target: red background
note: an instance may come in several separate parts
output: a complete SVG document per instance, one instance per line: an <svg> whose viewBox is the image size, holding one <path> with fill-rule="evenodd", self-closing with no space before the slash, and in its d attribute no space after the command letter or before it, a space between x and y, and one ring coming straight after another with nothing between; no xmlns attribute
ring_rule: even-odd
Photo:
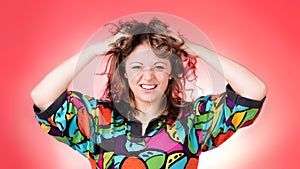
<svg viewBox="0 0 300 169"><path fill-rule="evenodd" d="M266 169L281 168L290 169L300 168L299 158L300 154L299 123L300 114L296 107L299 93L299 68L300 12L300 0L262 0L258 1L248 0L244 1L234 0L229 0L225 2L188 0L180 1L157 0L147 1L138 0L122 1L108 1L92 0L86 1L72 0L47 2L35 0L22 1L11 0L6 2L0 1L0 9L1 77L1 121L0 168L40 168L49 169L55 168L74 169L89 168L89 162L78 153L48 136L41 130L34 118L30 96L30 90L52 69L64 60L81 49L90 36L106 23L129 14L144 12L161 12L173 14L186 19L194 24L208 36L218 52L235 60L249 68L268 84L269 92L261 115L254 125L237 133L228 141L220 147L201 156L199 168L212 169L224 168L229 169Z"/></svg>

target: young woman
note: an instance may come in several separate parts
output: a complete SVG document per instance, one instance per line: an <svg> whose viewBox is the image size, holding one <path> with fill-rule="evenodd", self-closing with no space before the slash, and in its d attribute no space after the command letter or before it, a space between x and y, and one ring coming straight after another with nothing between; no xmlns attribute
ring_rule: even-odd
<svg viewBox="0 0 300 169"><path fill-rule="evenodd" d="M121 23L115 35L108 39L87 48L83 51L67 60L47 75L33 90L31 94L37 119L44 130L58 140L67 144L88 158L93 168L111 168L134 169L182 168L197 169L198 159L201 152L215 148L225 141L238 129L252 124L260 111L266 94L266 85L255 75L241 65L206 48L181 37L172 29L159 20L154 18L148 23L133 21ZM107 74L108 78L106 89L102 98L94 98L75 91L67 91L68 86L77 74L90 62L96 57L100 57L105 55L110 57ZM192 101L187 101L186 88L186 82L190 79L196 78L196 58L200 58L216 70L223 74L228 84L224 93L204 96ZM216 58L219 62L215 62Z"/></svg>

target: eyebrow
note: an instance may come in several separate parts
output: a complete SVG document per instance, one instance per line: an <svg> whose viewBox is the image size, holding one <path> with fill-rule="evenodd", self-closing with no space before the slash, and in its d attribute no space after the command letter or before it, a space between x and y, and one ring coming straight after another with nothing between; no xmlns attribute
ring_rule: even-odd
<svg viewBox="0 0 300 169"><path fill-rule="evenodd" d="M129 63L129 65L136 64L136 63L139 64L143 65L143 63L136 61ZM159 64L169 65L167 63L159 61L160 62L155 62L154 65Z"/></svg>
<svg viewBox="0 0 300 169"><path fill-rule="evenodd" d="M154 65L161 63L167 65L167 63L163 62L155 62Z"/></svg>
<svg viewBox="0 0 300 169"><path fill-rule="evenodd" d="M131 62L129 65L137 63L143 65L141 62L133 61L135 62Z"/></svg>

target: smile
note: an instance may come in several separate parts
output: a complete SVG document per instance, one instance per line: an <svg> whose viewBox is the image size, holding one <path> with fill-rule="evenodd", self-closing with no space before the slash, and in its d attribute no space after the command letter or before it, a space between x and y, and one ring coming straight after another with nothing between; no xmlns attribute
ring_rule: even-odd
<svg viewBox="0 0 300 169"><path fill-rule="evenodd" d="M148 90L152 90L156 88L157 86L158 85L150 84L142 84L139 86L143 89Z"/></svg>

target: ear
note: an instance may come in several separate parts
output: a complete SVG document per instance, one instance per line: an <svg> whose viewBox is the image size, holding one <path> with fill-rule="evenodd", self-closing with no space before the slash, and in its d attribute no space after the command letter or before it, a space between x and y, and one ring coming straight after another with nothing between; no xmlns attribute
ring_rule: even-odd
<svg viewBox="0 0 300 169"><path fill-rule="evenodd" d="M125 71L124 76L126 78L128 78L127 73Z"/></svg>
<svg viewBox="0 0 300 169"><path fill-rule="evenodd" d="M170 76L169 74L169 80L173 79L172 78L171 74Z"/></svg>

